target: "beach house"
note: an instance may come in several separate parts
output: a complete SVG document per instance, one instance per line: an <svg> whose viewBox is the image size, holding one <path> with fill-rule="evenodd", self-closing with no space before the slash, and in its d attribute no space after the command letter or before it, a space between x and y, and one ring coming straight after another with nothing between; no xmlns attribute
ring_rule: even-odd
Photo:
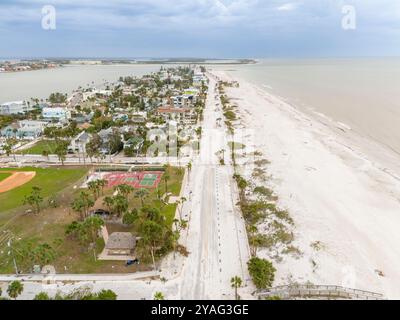
<svg viewBox="0 0 400 320"><path fill-rule="evenodd" d="M70 144L68 147L68 152L71 153L86 153L86 147L87 143L89 143L92 137L92 135L87 133L84 131L80 133L75 137L75 138L71 140Z"/></svg>
<svg viewBox="0 0 400 320"><path fill-rule="evenodd" d="M7 102L0 105L0 115L13 115L24 114L35 109L35 108L28 103L24 101L13 101L11 102Z"/></svg>
<svg viewBox="0 0 400 320"><path fill-rule="evenodd" d="M5 138L13 138L31 140L38 138L42 134L47 123L42 121L27 120L23 120L12 124L6 127L1 130L1 136Z"/></svg>
<svg viewBox="0 0 400 320"><path fill-rule="evenodd" d="M71 117L71 113L67 108L59 107L47 107L42 109L42 116L44 120L49 121L67 122Z"/></svg>

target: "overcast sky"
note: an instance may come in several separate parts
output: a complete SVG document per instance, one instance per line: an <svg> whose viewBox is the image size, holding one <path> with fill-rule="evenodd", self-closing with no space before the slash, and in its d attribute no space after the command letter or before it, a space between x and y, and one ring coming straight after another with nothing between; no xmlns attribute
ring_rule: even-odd
<svg viewBox="0 0 400 320"><path fill-rule="evenodd" d="M211 57L219 58L250 57L258 58L269 57L331 57L354 56L400 56L400 0L230 0L36 0L0 0L0 57L7 57ZM354 5L357 15L357 28L353 30L342 30L342 9L344 5ZM42 9L43 5L53 5L56 10L56 30L43 30L42 25Z"/></svg>

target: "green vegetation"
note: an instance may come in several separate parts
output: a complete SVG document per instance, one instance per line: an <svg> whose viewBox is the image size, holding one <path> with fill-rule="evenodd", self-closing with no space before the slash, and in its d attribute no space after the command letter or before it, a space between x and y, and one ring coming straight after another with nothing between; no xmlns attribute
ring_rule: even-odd
<svg viewBox="0 0 400 320"><path fill-rule="evenodd" d="M36 171L36 176L31 181L22 186L4 193L0 193L0 201L1 205L0 210L0 221L3 212L20 207L23 203L25 197L30 196L33 187L37 187L41 189L40 195L44 198L46 198L62 190L68 186L71 186L86 174L87 170L86 168L48 168L44 169L40 168L28 168L18 169L0 168L0 173L3 171Z"/></svg>
<svg viewBox="0 0 400 320"><path fill-rule="evenodd" d="M54 140L41 140L31 147L25 150L20 151L19 153L24 154L40 155L49 154L55 154L55 153L57 146L57 142Z"/></svg>
<svg viewBox="0 0 400 320"><path fill-rule="evenodd" d="M24 288L23 284L19 281L14 281L10 283L7 289L7 294L8 294L10 298L15 299L20 295L21 295L24 289Z"/></svg>
<svg viewBox="0 0 400 320"><path fill-rule="evenodd" d="M235 300L239 300L238 289L239 288L242 286L242 279L240 277L236 276L232 278L231 279L231 285L233 289L234 287L235 293Z"/></svg>
<svg viewBox="0 0 400 320"><path fill-rule="evenodd" d="M71 293L66 295L60 294L62 293L57 293L53 299L45 292L40 293L35 296L34 300L112 300L117 300L117 295L114 291L110 290L106 290L104 289L96 293L92 293L87 287L82 289L76 289Z"/></svg>
<svg viewBox="0 0 400 320"><path fill-rule="evenodd" d="M10 176L11 176L11 173L1 173L0 171L0 182L4 180Z"/></svg>
<svg viewBox="0 0 400 320"><path fill-rule="evenodd" d="M256 258L258 257L253 257L248 263L248 268L250 275L252 278L253 282L258 289L266 289L271 287L273 283L275 276L276 269L273 267L272 263L264 259Z"/></svg>
<svg viewBox="0 0 400 320"><path fill-rule="evenodd" d="M49 98L49 102L54 103L65 103L67 100L67 94L64 94L57 92L55 93L50 94Z"/></svg>

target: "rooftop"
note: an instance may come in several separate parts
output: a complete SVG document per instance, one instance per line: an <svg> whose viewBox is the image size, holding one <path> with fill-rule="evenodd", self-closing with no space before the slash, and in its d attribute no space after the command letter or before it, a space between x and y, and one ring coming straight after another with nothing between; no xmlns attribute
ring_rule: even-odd
<svg viewBox="0 0 400 320"><path fill-rule="evenodd" d="M132 250L135 248L136 244L136 237L131 234L132 233L126 232L115 232L110 235L106 245L106 249L128 249Z"/></svg>

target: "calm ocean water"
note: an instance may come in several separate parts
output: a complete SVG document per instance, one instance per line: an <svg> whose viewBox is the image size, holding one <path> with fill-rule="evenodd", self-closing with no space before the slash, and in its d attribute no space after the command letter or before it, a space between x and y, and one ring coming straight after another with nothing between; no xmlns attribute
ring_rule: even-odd
<svg viewBox="0 0 400 320"><path fill-rule="evenodd" d="M105 80L110 82L117 81L120 76L141 76L145 74L159 70L160 65L135 65L131 66L125 65L95 66L89 66L80 65L76 66L68 66L56 69L13 73L0 73L0 103L9 101L29 99L32 97L37 98L47 98L51 93L55 92L70 93L80 86L84 87L88 85L99 85L103 84Z"/></svg>
<svg viewBox="0 0 400 320"><path fill-rule="evenodd" d="M374 140L400 153L400 58L385 58L383 59L348 59L332 60L328 59L314 60L261 60L259 64L249 65L217 67L214 69L224 69L233 76L238 76L255 84L271 93L281 96L287 101L305 111L326 116L331 119L353 129L357 133Z"/></svg>

